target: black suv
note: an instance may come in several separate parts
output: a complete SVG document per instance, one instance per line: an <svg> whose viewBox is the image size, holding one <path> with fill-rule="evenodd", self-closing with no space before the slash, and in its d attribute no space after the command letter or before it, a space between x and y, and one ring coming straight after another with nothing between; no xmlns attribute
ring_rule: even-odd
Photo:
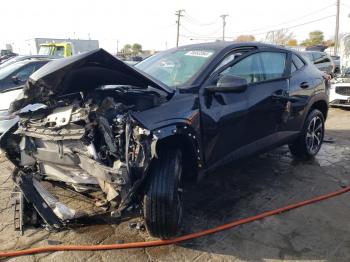
<svg viewBox="0 0 350 262"><path fill-rule="evenodd" d="M74 210L54 197L43 184L50 182L92 199L101 212L116 217L123 217L132 206L141 206L147 229L151 235L165 239L173 237L179 230L182 211L182 189L184 181L191 181L225 163L288 144L292 154L299 159L308 159L316 155L322 144L324 133L324 123L327 116L328 104L325 89L327 84L320 71L296 52L279 47L257 43L239 43L221 42L185 46L159 53L131 67L101 49L51 62L31 75L22 97L12 104L11 110L15 112L28 104L43 103L45 107L32 111L19 113L20 122L2 136L1 145L8 157L18 168L13 176L19 191L26 197L22 217L29 217L33 212L37 212L49 228L63 228L73 224L86 224L86 218L81 210Z"/></svg>

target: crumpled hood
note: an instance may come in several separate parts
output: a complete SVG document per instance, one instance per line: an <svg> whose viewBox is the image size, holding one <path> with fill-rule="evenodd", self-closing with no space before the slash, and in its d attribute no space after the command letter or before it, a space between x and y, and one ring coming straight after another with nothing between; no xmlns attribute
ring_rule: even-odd
<svg viewBox="0 0 350 262"><path fill-rule="evenodd" d="M23 90L23 92L12 104L10 108L10 112L14 112L29 104L36 103L44 103L49 100L52 96L84 91L90 91L102 85L117 84L135 86L139 88L147 88L150 86L163 91L168 94L174 93L171 89L163 84L133 67L126 64L102 49L97 49L92 51L66 58L54 60L50 62L31 75Z"/></svg>

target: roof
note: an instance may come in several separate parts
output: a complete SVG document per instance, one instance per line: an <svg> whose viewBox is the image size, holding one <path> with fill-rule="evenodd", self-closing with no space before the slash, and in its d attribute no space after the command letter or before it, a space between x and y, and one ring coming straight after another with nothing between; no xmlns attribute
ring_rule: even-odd
<svg viewBox="0 0 350 262"><path fill-rule="evenodd" d="M223 41L220 41L216 42L211 42L194 44L182 46L178 47L178 49L187 49L192 48L196 49L201 48L211 49L218 50L222 50L227 48L246 47L252 46L253 47L264 48L268 48L268 47L281 49L286 50L284 47L277 45L267 44L259 42L243 42Z"/></svg>
<svg viewBox="0 0 350 262"><path fill-rule="evenodd" d="M37 60L53 59L58 58L54 56L42 55L25 55L23 56L19 56L15 57L18 58L15 60L19 61L26 60L32 60L30 59Z"/></svg>

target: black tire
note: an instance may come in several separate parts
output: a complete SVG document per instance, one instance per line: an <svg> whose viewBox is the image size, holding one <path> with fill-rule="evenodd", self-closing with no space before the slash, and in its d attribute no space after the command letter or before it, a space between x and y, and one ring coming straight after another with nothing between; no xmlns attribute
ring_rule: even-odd
<svg viewBox="0 0 350 262"><path fill-rule="evenodd" d="M182 215L182 186L181 182L182 178L182 155L180 150L171 147L165 149L160 152L157 159L152 167L150 180L145 195L144 194L143 208L145 223L147 230L151 236L163 239L168 239L174 237L178 231L180 227Z"/></svg>
<svg viewBox="0 0 350 262"><path fill-rule="evenodd" d="M293 156L297 158L302 160L306 160L310 159L316 155L321 148L324 136L324 131L325 127L324 122L324 117L321 111L317 110L318 109L313 109L309 114L306 119L302 132L294 143L289 145L289 148Z"/></svg>

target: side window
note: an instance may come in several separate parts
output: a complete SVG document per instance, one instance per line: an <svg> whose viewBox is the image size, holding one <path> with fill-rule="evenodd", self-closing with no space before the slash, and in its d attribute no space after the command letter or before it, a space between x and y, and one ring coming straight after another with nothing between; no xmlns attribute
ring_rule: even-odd
<svg viewBox="0 0 350 262"><path fill-rule="evenodd" d="M285 70L286 64L286 53L272 52L261 52L261 57L265 79L263 80L270 80L280 78L282 77Z"/></svg>
<svg viewBox="0 0 350 262"><path fill-rule="evenodd" d="M245 51L237 51L235 52L230 54L222 60L220 64L215 68L214 72L219 70L223 67L239 57L239 56L243 55L243 54L248 51L243 52Z"/></svg>
<svg viewBox="0 0 350 262"><path fill-rule="evenodd" d="M297 71L297 69L294 63L295 62L292 62L291 67L291 73L295 73L293 72Z"/></svg>
<svg viewBox="0 0 350 262"><path fill-rule="evenodd" d="M27 80L31 74L35 71L35 64L33 63L31 64L26 66L15 73L15 76L17 76L19 80L24 82L27 81Z"/></svg>
<svg viewBox="0 0 350 262"><path fill-rule="evenodd" d="M221 75L231 75L241 77L247 80L248 83L252 83L262 81L264 80L264 77L260 61L260 55L261 54L257 53L249 56L240 61L222 72Z"/></svg>
<svg viewBox="0 0 350 262"><path fill-rule="evenodd" d="M327 63L331 62L331 61L327 54L323 54L319 61L317 62L320 63Z"/></svg>
<svg viewBox="0 0 350 262"><path fill-rule="evenodd" d="M282 77L285 69L286 59L286 53L270 52L262 52L260 53L256 53L249 56L223 71L220 75L231 75L241 77L247 80L248 83L254 83L266 80L270 80Z"/></svg>
<svg viewBox="0 0 350 262"><path fill-rule="evenodd" d="M322 53L313 53L314 60L314 64L317 64L322 63L323 57Z"/></svg>
<svg viewBox="0 0 350 262"><path fill-rule="evenodd" d="M315 59L312 53L306 52L304 54L303 52L303 57L304 57L309 60L309 61L313 63Z"/></svg>
<svg viewBox="0 0 350 262"><path fill-rule="evenodd" d="M297 55L293 54L292 55L292 60L296 68L298 69L302 68L305 64Z"/></svg>

